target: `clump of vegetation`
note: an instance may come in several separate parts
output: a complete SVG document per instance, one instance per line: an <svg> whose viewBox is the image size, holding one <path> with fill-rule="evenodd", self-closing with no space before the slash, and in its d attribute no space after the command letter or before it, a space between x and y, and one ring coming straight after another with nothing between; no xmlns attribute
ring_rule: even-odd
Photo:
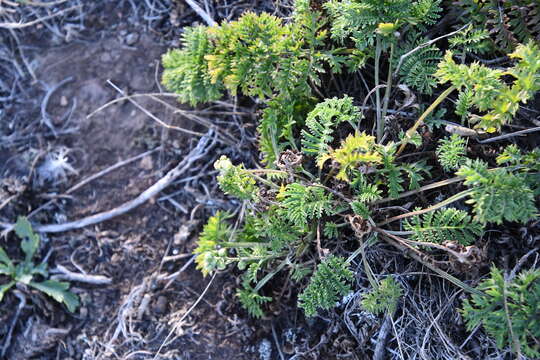
<svg viewBox="0 0 540 360"><path fill-rule="evenodd" d="M332 255L319 264L308 285L301 295L299 295L299 305L305 312L306 316L313 316L317 314L317 309L322 309L327 310L335 306L341 298L352 290L350 284L355 275L350 271L346 265L346 259L337 257Z"/></svg>
<svg viewBox="0 0 540 360"><path fill-rule="evenodd" d="M14 229L16 234L21 239L20 247L25 256L24 260L16 262L9 258L4 249L0 247L0 274L8 278L8 282L4 284L0 285L0 303L6 292L18 283L29 286L42 292L51 297L59 303L64 303L70 312L74 312L79 305L79 300L77 296L68 290L70 285L69 283L49 279L48 267L46 261L39 264L34 263L33 260L39 248L40 241L40 237L33 232L31 225L27 219L23 217L19 217ZM37 280L38 276L47 280L41 281Z"/></svg>
<svg viewBox="0 0 540 360"><path fill-rule="evenodd" d="M319 7L306 0L297 0L290 23L269 15L247 13L238 20L210 28L198 27L185 31L183 49L170 51L164 58L164 85L179 93L180 101L194 104L215 100L224 94L253 96L262 100L265 106L258 124L259 146L267 168L251 168L222 157L214 166L219 172L217 179L223 192L242 201L241 217L217 212L204 227L195 250L197 265L205 275L235 264L243 274L242 284L236 295L252 316L262 317L265 305L272 300L264 286L279 273L286 272L288 281L299 283L298 306L310 317L332 308L353 289L354 274L349 265L362 252L365 239L383 241L402 250L462 288L475 294L473 305L466 305L468 317L479 323L484 316L481 311L471 316L491 294L484 285L475 290L438 267L428 248L436 249L452 260L474 266L472 261L457 250L475 248L486 228L507 222L526 223L537 216L536 198L539 193L539 149L524 153L512 145L498 152L497 167L467 151L467 140L456 133L442 140L434 150L438 163L420 153L403 154L409 149L432 145L418 132L434 110L457 91L455 110L458 120L466 120L482 134L495 132L514 121L520 105L530 101L540 88L540 48L533 42L517 45L509 55L514 64L502 69L467 61L468 54L482 54L481 44L487 35L468 26L450 40L450 46L462 57L457 62L451 50L443 57L433 43L427 43L423 35L440 17L440 0L409 1L331 0ZM322 92L325 78L361 70L368 62L375 71L368 96L375 94L373 114L365 111L366 99L355 99L349 93L327 98ZM425 96L437 93L412 124L388 116L394 83L410 92L409 86ZM432 205L390 217L381 208L381 204L460 182L451 195L435 201ZM387 277L363 297L362 306L374 313L395 313L402 289L392 277ZM512 330L529 345L533 344L523 326ZM433 183L434 174L449 177ZM331 246L336 238L340 241L339 249ZM435 87L450 83L444 91ZM354 253L348 258L344 256L348 249ZM516 295L526 288L515 287ZM385 87L384 98L378 92Z"/></svg>
<svg viewBox="0 0 540 360"><path fill-rule="evenodd" d="M391 277L387 277L381 281L379 285L371 291L365 294L364 295L361 304L363 308L372 313L377 314L387 313L391 315L396 312L399 299L402 295L403 291L400 285Z"/></svg>
<svg viewBox="0 0 540 360"><path fill-rule="evenodd" d="M501 1L491 0L484 1L468 0L457 0L455 3L456 8L461 10L461 15L464 23L471 23L477 29L488 29L483 31L487 34L482 36L484 44L481 46L505 52L513 50L520 43L524 43L530 40L540 41L540 5L538 2L525 0L505 0Z"/></svg>
<svg viewBox="0 0 540 360"><path fill-rule="evenodd" d="M472 295L471 299L464 302L462 312L467 324L468 329L471 330L480 325L495 339L499 348L512 347L517 354L522 354L532 358L540 358L540 323L538 317L540 306L540 270L534 270L524 271L513 279L508 279L498 268L491 268L490 276L479 284L477 288L485 293L485 295Z"/></svg>

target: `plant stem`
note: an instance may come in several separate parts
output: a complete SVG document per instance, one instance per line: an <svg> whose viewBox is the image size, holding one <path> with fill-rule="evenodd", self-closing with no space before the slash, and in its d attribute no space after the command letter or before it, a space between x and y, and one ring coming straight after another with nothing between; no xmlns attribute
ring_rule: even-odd
<svg viewBox="0 0 540 360"><path fill-rule="evenodd" d="M410 139L417 129L424 121L431 112L447 97L457 88L455 86L451 86L442 93L439 96L424 112L410 129L406 133L406 135L400 147L394 156L398 157L399 155L404 149L407 144L407 139Z"/></svg>
<svg viewBox="0 0 540 360"><path fill-rule="evenodd" d="M392 70L394 50L395 45L393 41L390 46L390 55L389 60L388 75L383 104L382 116L381 117L384 125L384 120L386 116L388 108L392 84Z"/></svg>
<svg viewBox="0 0 540 360"><path fill-rule="evenodd" d="M429 190L448 185L454 183L462 181L466 178L465 177L460 176L452 178L436 182L426 185L414 190L412 190L402 193L398 196L393 198L389 197L377 200L371 204L378 204L399 199L413 195L424 191Z"/></svg>
<svg viewBox="0 0 540 360"><path fill-rule="evenodd" d="M354 260L354 258L360 254L362 255L362 262L367 276L370 283L372 287L376 288L379 284L375 278L372 270L367 261L365 250L367 243L363 241L362 237L356 237L359 241L360 245L358 249L352 254L347 258L346 263L349 264ZM373 235L367 240L370 241L374 237Z"/></svg>
<svg viewBox="0 0 540 360"><path fill-rule="evenodd" d="M246 242L224 242L217 245L221 247L222 248L253 248L261 246L264 247L268 247L272 246L268 243L264 243Z"/></svg>
<svg viewBox="0 0 540 360"><path fill-rule="evenodd" d="M253 173L249 174L254 177L256 179L270 187L272 187L276 189L279 189L279 186L270 181L267 180Z"/></svg>
<svg viewBox="0 0 540 360"><path fill-rule="evenodd" d="M257 292L258 291L274 276L283 269L284 266L288 263L287 259L280 263L276 269L269 273L259 281L254 290Z"/></svg>
<svg viewBox="0 0 540 360"><path fill-rule="evenodd" d="M417 211L413 211L408 213L393 217L377 225L379 227L385 225L394 221L422 214L436 210L465 197L472 193L474 189L468 189L457 194L445 200L425 209L422 209Z"/></svg>
<svg viewBox="0 0 540 360"><path fill-rule="evenodd" d="M376 99L376 113L377 135L377 140L380 141L384 133L384 121L381 117L381 103L379 87L380 80L379 79L380 59L382 48L381 40L379 34L376 37L376 43L375 66L375 77Z"/></svg>

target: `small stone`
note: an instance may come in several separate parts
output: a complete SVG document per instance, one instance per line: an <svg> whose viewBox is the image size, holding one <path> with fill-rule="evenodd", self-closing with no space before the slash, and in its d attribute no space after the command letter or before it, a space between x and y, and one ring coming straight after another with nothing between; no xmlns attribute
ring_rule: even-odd
<svg viewBox="0 0 540 360"><path fill-rule="evenodd" d="M80 317L84 319L88 316L88 308L84 307L81 307L80 310Z"/></svg>
<svg viewBox="0 0 540 360"><path fill-rule="evenodd" d="M126 45L131 46L137 43L139 39L139 35L136 33L131 33L126 36L125 41Z"/></svg>
<svg viewBox="0 0 540 360"><path fill-rule="evenodd" d="M66 107L68 104L68 100L66 96L62 96L60 100L60 104L62 107Z"/></svg>
<svg viewBox="0 0 540 360"><path fill-rule="evenodd" d="M100 57L100 61L104 63L109 63L113 60L111 54L108 52L103 52Z"/></svg>
<svg viewBox="0 0 540 360"><path fill-rule="evenodd" d="M167 302L167 298L164 296L159 296L157 300L154 305L153 309L155 313L159 314L163 314L167 311L167 307L168 303Z"/></svg>
<svg viewBox="0 0 540 360"><path fill-rule="evenodd" d="M141 160L140 165L140 167L145 170L152 170L153 168L153 161L151 157L152 156L146 156Z"/></svg>
<svg viewBox="0 0 540 360"><path fill-rule="evenodd" d="M180 245L184 243L188 238L191 234L190 227L186 225L182 225L179 230L174 236L174 245Z"/></svg>

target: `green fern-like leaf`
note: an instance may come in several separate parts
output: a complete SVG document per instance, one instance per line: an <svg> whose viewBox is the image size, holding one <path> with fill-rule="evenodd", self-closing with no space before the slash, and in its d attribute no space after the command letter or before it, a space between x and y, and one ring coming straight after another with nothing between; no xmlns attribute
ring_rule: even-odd
<svg viewBox="0 0 540 360"><path fill-rule="evenodd" d="M459 0L454 3L455 7L462 10L460 17L463 23L472 23L475 29L484 29L490 35L489 43L486 42L485 47L491 50L499 50L504 52L511 51L520 43L524 43L530 40L540 41L540 5L537 1L525 0L486 0L482 1L474 0Z"/></svg>
<svg viewBox="0 0 540 360"><path fill-rule="evenodd" d="M457 170L460 166L464 164L466 160L466 146L467 142L466 139L456 134L452 134L449 138L441 139L437 148L436 152L437 158L439 162L445 171Z"/></svg>
<svg viewBox="0 0 540 360"><path fill-rule="evenodd" d="M314 109L309 113L305 122L307 130L302 130L302 148L303 152L309 155L315 156L318 160L329 152L329 145L333 140L333 133L337 125L342 122L347 121L355 124L360 118L360 111L352 104L352 98L346 96L340 99L337 98L327 99L323 102L316 105Z"/></svg>
<svg viewBox="0 0 540 360"><path fill-rule="evenodd" d="M409 184L408 188L411 190L418 189L420 186L420 182L426 178L431 176L430 169L431 171L431 166L427 165L424 160L419 162L404 164L403 163L400 167L402 171L406 174L409 180Z"/></svg>
<svg viewBox="0 0 540 360"><path fill-rule="evenodd" d="M473 221L466 211L450 208L427 213L422 216L417 215L408 220L404 220L404 228L409 231L413 232L411 238L416 241L423 242L430 242L440 244L446 241L454 241L464 245L469 245L475 242L478 237L482 234L483 228L481 224Z"/></svg>
<svg viewBox="0 0 540 360"><path fill-rule="evenodd" d="M333 222L326 222L324 226L323 233L325 237L330 238L337 238L339 234L339 229L337 224Z"/></svg>
<svg viewBox="0 0 540 360"><path fill-rule="evenodd" d="M349 204L351 208L355 214L360 216L365 219L367 219L371 217L371 212L368 206L364 202L360 201L353 201Z"/></svg>
<svg viewBox="0 0 540 360"><path fill-rule="evenodd" d="M356 190L355 193L357 197L357 200L363 203L369 203L373 202L382 198L382 192L379 188L377 184L373 183L368 183L365 177L360 173L358 173L351 184L352 187Z"/></svg>
<svg viewBox="0 0 540 360"><path fill-rule="evenodd" d="M401 176L401 172L399 167L394 163L395 158L394 153L395 149L393 146L385 149L383 155L383 168L381 172L385 175L387 182L388 193L391 198L398 197L400 193L404 191L402 184L404 181Z"/></svg>
<svg viewBox="0 0 540 360"><path fill-rule="evenodd" d="M307 225L309 220L319 219L326 214L331 214L333 210L332 201L332 195L327 193L323 188L315 186L306 186L296 183L292 183L287 186L283 194L283 198L282 203L285 216L296 226L303 227Z"/></svg>
<svg viewBox="0 0 540 360"><path fill-rule="evenodd" d="M531 151L523 154L516 145L508 145L497 158L497 164L502 165L508 165L518 167L522 170L520 176L522 176L527 184L533 190L535 197L540 196L540 148L536 148Z"/></svg>
<svg viewBox="0 0 540 360"><path fill-rule="evenodd" d="M267 239L270 243L273 251L278 252L289 246L293 246L298 243L299 240L304 233L303 226L298 226L288 220L286 210L285 212L274 207L270 209L263 215L259 218L257 226L257 233Z"/></svg>
<svg viewBox="0 0 540 360"><path fill-rule="evenodd" d="M330 15L332 28L331 35L333 38L342 42L349 38L354 41L358 49L364 50L373 46L379 25L392 23L394 32L398 30L397 26L404 24L416 27L422 31L425 25L433 24L439 16L441 9L439 6L441 0L420 0L416 1L402 0L330 0L323 5Z"/></svg>
<svg viewBox="0 0 540 360"><path fill-rule="evenodd" d="M306 98L300 95L291 97L283 95L279 95L268 101L268 106L264 109L258 126L259 140L259 150L262 154L265 162L270 165L274 163L278 158L280 153L288 146L296 146L296 142L293 130L295 125L303 122L309 111L313 109L313 100L310 98Z"/></svg>
<svg viewBox="0 0 540 360"><path fill-rule="evenodd" d="M319 309L327 310L335 306L342 296L348 294L351 290L351 284L354 278L354 274L349 270L345 259L331 255L320 264L318 266L316 271L313 275L308 286L298 298L298 304L304 311L307 317L314 317Z"/></svg>
<svg viewBox="0 0 540 360"><path fill-rule="evenodd" d="M464 184L470 187L472 191L470 198L467 202L473 205L476 220L482 223L487 223L491 222L500 224L504 221L513 221L523 223L534 217L537 211L535 204L534 191L529 187L525 175L511 173L505 168L500 168L488 170L486 164L480 161L470 162L460 168L456 175L464 176L465 180Z"/></svg>
<svg viewBox="0 0 540 360"><path fill-rule="evenodd" d="M361 300L361 304L364 309L374 314L381 314L387 312L388 314L392 314L396 311L399 299L402 295L402 288L392 277L388 277L383 279L378 286L369 292L363 295L363 299Z"/></svg>
<svg viewBox="0 0 540 360"><path fill-rule="evenodd" d="M270 297L260 295L249 283L249 281L244 280L243 283L242 288L237 290L236 294L241 304L248 312L252 317L256 318L260 318L265 315L262 306L263 304L268 302L273 299Z"/></svg>
<svg viewBox="0 0 540 360"><path fill-rule="evenodd" d="M493 132L497 130L503 125L512 121L519 108L520 104L526 102L533 97L536 92L540 90L540 49L537 43L530 42L525 45L519 45L513 53L508 55L512 58L517 59L516 65L505 70L495 69L476 63L470 65L456 64L452 57L452 53L448 51L435 74L441 83L450 82L461 91L457 107L459 115L465 116L472 107L481 112L485 112L484 115L471 115L469 121L476 124L475 126L489 132ZM516 79L508 86L502 79L503 75L511 75Z"/></svg>
<svg viewBox="0 0 540 360"><path fill-rule="evenodd" d="M223 83L212 81L208 68L208 62L204 57L213 52L214 48L212 42L208 37L207 28L203 26L186 28L182 37L183 50L171 50L163 56L162 62L165 69L162 79L162 83L170 90L178 94L180 102L194 105L211 101L216 100L222 97L224 88Z"/></svg>
<svg viewBox="0 0 540 360"><path fill-rule="evenodd" d="M498 348L511 347L515 349L513 337L517 340L522 353L531 358L540 358L540 322L538 318L540 306L540 270L531 270L522 272L519 276L510 281L506 280L501 271L493 267L488 278L481 282L476 289L483 291L486 295L473 294L470 300L464 300L462 311L469 331L480 325L496 340Z"/></svg>
<svg viewBox="0 0 540 360"><path fill-rule="evenodd" d="M381 163L382 161L381 155L377 152L378 148L375 143L375 137L362 133L357 133L354 135L350 135L342 141L341 147L335 150L333 150L328 154L319 157L317 163L320 169L322 168L325 162L330 159L339 164L339 171L336 176L337 179L349 182L349 174L361 165L368 165Z"/></svg>
<svg viewBox="0 0 540 360"><path fill-rule="evenodd" d="M406 58L403 62L399 71L401 82L424 94L431 95L437 84L437 79L433 76L437 69L437 65L443 57L440 51L435 45L430 45L422 48ZM424 43L428 40L418 35L418 33L412 33L408 38L403 45L399 47L396 58L397 58Z"/></svg>
<svg viewBox="0 0 540 360"><path fill-rule="evenodd" d="M488 41L489 37L489 32L484 29L475 29L471 23L467 28L453 36L449 40L450 48L464 53L483 54L491 50L491 48Z"/></svg>

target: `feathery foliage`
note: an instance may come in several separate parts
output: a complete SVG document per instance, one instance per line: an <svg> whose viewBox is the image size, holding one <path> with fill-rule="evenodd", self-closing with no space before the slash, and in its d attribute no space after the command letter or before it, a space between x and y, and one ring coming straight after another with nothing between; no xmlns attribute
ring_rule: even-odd
<svg viewBox="0 0 540 360"><path fill-rule="evenodd" d="M209 37L206 27L200 26L186 28L182 37L183 50L170 50L162 57L162 63L165 70L163 74L162 81L165 86L172 91L178 94L180 102L194 105L219 99L223 94L224 87L222 83L213 81L208 70L208 62L205 57L214 51L214 47L213 43Z"/></svg>
<svg viewBox="0 0 540 360"><path fill-rule="evenodd" d="M315 316L319 309L327 310L335 306L342 296L348 294L351 290L351 284L354 278L354 274L349 269L345 259L331 255L318 265L317 269L310 280L309 284L303 292L298 298L298 304L305 312L306 316L311 317Z"/></svg>
<svg viewBox="0 0 540 360"><path fill-rule="evenodd" d="M454 134L449 137L440 140L439 145L436 150L437 159L445 171L449 171L456 170L465 163L466 159L466 146L467 142L466 139L456 134Z"/></svg>
<svg viewBox="0 0 540 360"><path fill-rule="evenodd" d="M471 330L480 325L495 339L499 348L512 347L515 351L517 346L523 354L531 358L540 358L540 322L538 318L540 306L540 269L525 271L512 280L505 279L501 271L494 266L490 273L490 277L480 283L476 288L486 293L485 297L475 294L471 298L464 301L462 312L467 324L467 328Z"/></svg>
<svg viewBox="0 0 540 360"><path fill-rule="evenodd" d="M217 178L220 188L224 193L238 198L244 200L255 200L258 188L255 181L244 168L243 165L234 166L230 160L227 157L223 156L215 162L214 167L221 173Z"/></svg>
<svg viewBox="0 0 540 360"><path fill-rule="evenodd" d="M537 211L535 204L534 193L529 186L523 173L514 174L505 168L499 168L488 170L487 166L484 162L478 161L469 161L467 164L462 166L456 174L465 177L464 184L470 187L472 191L470 195L470 199L467 203L472 204L476 220L482 223L486 223L491 222L500 224L504 221L512 221L524 223L533 217Z"/></svg>
<svg viewBox="0 0 540 360"><path fill-rule="evenodd" d="M307 225L309 220L319 219L325 214L331 214L333 210L332 201L332 195L327 193L324 188L316 186L307 186L297 183L292 183L286 187L282 195L283 197L282 204L285 215L295 226L304 227Z"/></svg>
<svg viewBox="0 0 540 360"><path fill-rule="evenodd" d="M519 43L523 43L531 40L540 41L540 5L537 1L523 0L459 0L455 2L455 6L462 10L460 18L465 23L472 23L476 29L486 29L490 36L492 47L495 46L503 52L512 51Z"/></svg>
<svg viewBox="0 0 540 360"><path fill-rule="evenodd" d="M482 225L472 220L466 211L450 208L442 210L439 210L421 215L417 215L404 221L404 228L414 233L410 236L415 241L441 244L447 241L454 241L464 245L468 245L473 244L478 237L483 233Z"/></svg>
<svg viewBox="0 0 540 360"><path fill-rule="evenodd" d="M333 140L333 133L338 124L346 121L354 125L360 118L360 111L352 104L352 97L346 96L340 99L336 98L328 99L316 105L314 109L308 114L305 123L307 130L302 129L302 149L304 153L315 156L319 162L329 151L329 145Z"/></svg>
<svg viewBox="0 0 540 360"><path fill-rule="evenodd" d="M460 94L457 107L460 114L464 115L473 107L482 112L488 112L483 115L471 115L469 119L470 123L476 123L476 127L491 132L498 130L501 126L512 121L521 103L527 102L540 88L540 48L535 44L531 42L526 45L520 45L509 56L518 60L515 65L505 70L492 69L478 63L474 63L470 65L458 64L454 61L452 52L447 52L435 75L441 83L449 82L460 90ZM507 85L501 78L505 75L512 75L515 79L511 85Z"/></svg>
<svg viewBox="0 0 540 360"><path fill-rule="evenodd" d="M436 174L443 177L456 169L469 189L446 198L438 207L469 196L470 212L448 208L414 216L410 213L395 217L392 212L400 205L396 200L408 197L406 209L416 207L415 189L426 194L426 202L437 197L431 190L450 184L449 191L454 192L461 177L428 183L432 161L425 154L439 133L432 129L450 119L437 106L457 88L456 114L479 129L492 132L513 121L521 105L531 100L540 88L540 48L533 42L517 46L510 56L513 66L498 68L467 61L491 50L485 31L470 27L447 40L457 58L449 51L441 62L437 45L445 44L445 40L422 47L427 41L439 35L439 29L430 28L439 18L441 0L338 0L322 1L296 0L291 18L284 20L268 14L246 13L235 21L224 21L220 26L187 28L183 37L183 48L165 54L163 83L179 94L179 101L194 105L215 100L226 94L256 97L262 115L257 125L259 150L264 163L280 170L247 168L222 156L216 163L219 184L224 193L242 200L242 211L237 212L234 229L229 222L230 215L218 211L204 227L195 250L197 267L206 275L235 264L242 273L242 283L237 290L238 300L252 317L262 317L270 297L264 286L278 273L285 272L301 292L298 303L308 317L331 308L352 289L354 275L348 266L360 249L345 261L352 236L360 237L376 232L384 239L410 235L411 240L441 244L450 241L472 246L490 222L500 225L504 221L526 222L538 214L534 197L540 195L540 150L525 153L510 145L497 158L498 168L491 169L481 160L467 160L466 140L455 134L440 141L435 152L443 171ZM381 284L363 297L362 306L373 313L394 313L403 290L392 277L386 277ZM369 73L360 74L361 83L348 83L344 76L333 75L357 71L369 61ZM436 81L452 84L430 105L423 102L435 89ZM427 109L407 132L405 128L416 115L415 109ZM414 49L418 50L403 59L396 79L394 66L400 57ZM423 254L424 245L409 250ZM407 146L416 148L414 153L403 153ZM366 100L362 109L353 104ZM404 238L402 246L412 246ZM435 254L426 253L427 261ZM529 347L536 344L527 338ZM381 87L385 92L381 102Z"/></svg>
<svg viewBox="0 0 540 360"><path fill-rule="evenodd" d="M380 24L392 24L392 32L398 31L400 26L408 25L422 29L427 25L435 24L441 10L439 6L441 0L420 0L416 1L402 0L330 0L323 5L331 16L331 37L345 43L345 39L351 39L359 50L365 50L374 46L377 33Z"/></svg>
<svg viewBox="0 0 540 360"><path fill-rule="evenodd" d="M263 316L264 312L261 306L265 303L271 301L271 298L266 296L262 296L249 284L249 280L244 280L242 283L242 288L238 289L236 294L242 306L247 310L249 314L255 318L259 318Z"/></svg>
<svg viewBox="0 0 540 360"><path fill-rule="evenodd" d="M471 53L476 54L483 54L489 51L490 49L489 43L485 40L489 39L489 33L484 29L477 29L470 25L467 28L453 36L449 40L449 44L451 49L461 52L463 54Z"/></svg>
<svg viewBox="0 0 540 360"><path fill-rule="evenodd" d="M399 70L399 74L401 78L401 82L424 94L431 95L437 84L434 74L437 70L437 66L442 58L440 50L434 45L429 45L413 53L404 60ZM429 40L420 36L419 33L411 33L401 45L396 53L396 60L403 55L416 48Z"/></svg>
<svg viewBox="0 0 540 360"><path fill-rule="evenodd" d="M376 152L375 137L361 133L362 134L349 135L342 143L341 147L323 156L319 157L318 166L322 167L326 161L330 159L339 164L339 171L336 177L337 179L349 182L349 173L363 163L367 165L382 163L382 156Z"/></svg>
<svg viewBox="0 0 540 360"><path fill-rule="evenodd" d="M397 309L398 301L402 295L403 291L399 283L392 277L387 277L382 280L378 286L369 292L364 294L361 303L362 307L366 310L374 314L382 314L386 312L391 315L394 314Z"/></svg>

